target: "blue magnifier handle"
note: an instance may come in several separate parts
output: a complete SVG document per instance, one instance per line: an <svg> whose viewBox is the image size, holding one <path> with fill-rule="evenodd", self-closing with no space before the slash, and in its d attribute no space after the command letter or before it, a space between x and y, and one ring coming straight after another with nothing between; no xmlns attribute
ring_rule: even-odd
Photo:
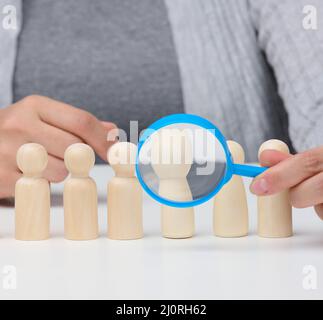
<svg viewBox="0 0 323 320"><path fill-rule="evenodd" d="M264 172L268 169L267 167L253 166L247 165L233 164L233 174L246 177L252 177L250 178L256 177Z"/></svg>

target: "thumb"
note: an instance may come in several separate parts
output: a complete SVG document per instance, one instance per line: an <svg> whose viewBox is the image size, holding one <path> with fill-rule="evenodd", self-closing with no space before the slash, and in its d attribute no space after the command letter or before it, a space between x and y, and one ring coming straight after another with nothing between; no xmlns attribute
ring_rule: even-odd
<svg viewBox="0 0 323 320"><path fill-rule="evenodd" d="M292 156L291 154L287 154L276 150L264 150L260 155L260 164L263 166L267 167L271 167L291 157Z"/></svg>

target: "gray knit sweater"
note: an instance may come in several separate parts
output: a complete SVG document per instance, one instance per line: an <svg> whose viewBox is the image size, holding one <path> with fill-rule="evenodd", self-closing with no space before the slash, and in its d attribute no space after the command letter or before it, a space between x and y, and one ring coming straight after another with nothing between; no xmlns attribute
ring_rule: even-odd
<svg viewBox="0 0 323 320"><path fill-rule="evenodd" d="M248 159L255 159L260 144L268 138L278 138L287 139L287 129L295 149L299 151L323 144L323 0L314 0L310 2L317 7L318 30L305 30L302 23L304 18L303 9L309 2L302 0L166 0L171 21L179 59L186 110L209 118L223 130L226 136L242 143L247 151Z"/></svg>
<svg viewBox="0 0 323 320"><path fill-rule="evenodd" d="M323 114L323 30L323 0L312 0L311 4L317 7L318 30L304 30L302 23L304 17L303 8L309 3L305 0L165 0L171 25L179 66L186 112L199 114L211 120L224 132L227 138L236 140L244 146L249 160L255 159L260 144L266 139L277 138L288 141L290 137L295 148L300 151L312 147L323 144L323 130L321 125ZM12 103L12 81L15 63L17 38L21 19L18 19L18 30L6 30L0 27L0 107L4 107ZM0 13L4 5L11 3L15 5L19 15L21 0L0 0Z"/></svg>

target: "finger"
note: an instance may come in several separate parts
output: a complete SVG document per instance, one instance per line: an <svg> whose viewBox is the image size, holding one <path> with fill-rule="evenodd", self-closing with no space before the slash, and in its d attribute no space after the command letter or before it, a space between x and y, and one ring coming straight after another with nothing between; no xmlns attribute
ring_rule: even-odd
<svg viewBox="0 0 323 320"><path fill-rule="evenodd" d="M113 145L117 140L118 142L119 134L119 130L114 123L102 121L103 122L101 122L106 129L108 133L107 136L107 141L112 143Z"/></svg>
<svg viewBox="0 0 323 320"><path fill-rule="evenodd" d="M323 171L323 148L322 147L289 157L266 171L254 180L250 188L251 192L257 195L271 195L293 187L297 185L306 179L322 171Z"/></svg>
<svg viewBox="0 0 323 320"><path fill-rule="evenodd" d="M320 205L316 205L314 208L317 214L322 221L323 219L323 204L318 204Z"/></svg>
<svg viewBox="0 0 323 320"><path fill-rule="evenodd" d="M14 197L15 191L15 185L17 181L22 175L17 169L11 168L13 169L7 169L5 174L1 174L2 180L3 178L3 183L0 184L0 197L1 199L5 198Z"/></svg>
<svg viewBox="0 0 323 320"><path fill-rule="evenodd" d="M290 200L292 205L296 208L305 208L314 206L323 203L323 173L320 173L304 181L295 187L290 190Z"/></svg>
<svg viewBox="0 0 323 320"><path fill-rule="evenodd" d="M293 155L288 154L275 150L264 150L260 155L260 164L265 167L271 167L291 157Z"/></svg>
<svg viewBox="0 0 323 320"><path fill-rule="evenodd" d="M65 131L67 131L77 136L93 147L102 159L106 159L106 152L111 142L107 142L107 134L108 132L104 125L93 115L81 109L44 97L38 97L36 107L42 120L51 125L59 128Z"/></svg>
<svg viewBox="0 0 323 320"><path fill-rule="evenodd" d="M60 182L64 180L67 176L68 172L63 161L49 154L48 159L48 164L42 176L50 182Z"/></svg>
<svg viewBox="0 0 323 320"><path fill-rule="evenodd" d="M60 159L64 159L64 153L67 147L75 143L84 142L80 138L66 131L64 131L56 127L51 126L44 122L41 122L36 135L34 135L33 141L42 145L46 148L47 152L55 157Z"/></svg>
<svg viewBox="0 0 323 320"><path fill-rule="evenodd" d="M106 129L110 130L115 128L116 127L114 123L105 121L101 121L101 123Z"/></svg>

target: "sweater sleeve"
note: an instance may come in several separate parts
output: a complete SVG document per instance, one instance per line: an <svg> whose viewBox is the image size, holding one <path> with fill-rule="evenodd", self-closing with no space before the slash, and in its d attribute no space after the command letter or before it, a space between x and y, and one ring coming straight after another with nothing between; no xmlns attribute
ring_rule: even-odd
<svg viewBox="0 0 323 320"><path fill-rule="evenodd" d="M22 16L21 13L21 0L0 0L0 108L8 106L12 101L12 81L14 72L16 56L16 51L17 41L21 25ZM10 18L15 15L15 22ZM12 23L11 27L7 26Z"/></svg>
<svg viewBox="0 0 323 320"><path fill-rule="evenodd" d="M303 151L323 144L323 0L312 0L310 7L308 0L268 0L264 1L254 0L249 0L250 13L256 29L259 43L274 71L278 83L279 93L283 100L289 116L289 133L296 151Z"/></svg>

